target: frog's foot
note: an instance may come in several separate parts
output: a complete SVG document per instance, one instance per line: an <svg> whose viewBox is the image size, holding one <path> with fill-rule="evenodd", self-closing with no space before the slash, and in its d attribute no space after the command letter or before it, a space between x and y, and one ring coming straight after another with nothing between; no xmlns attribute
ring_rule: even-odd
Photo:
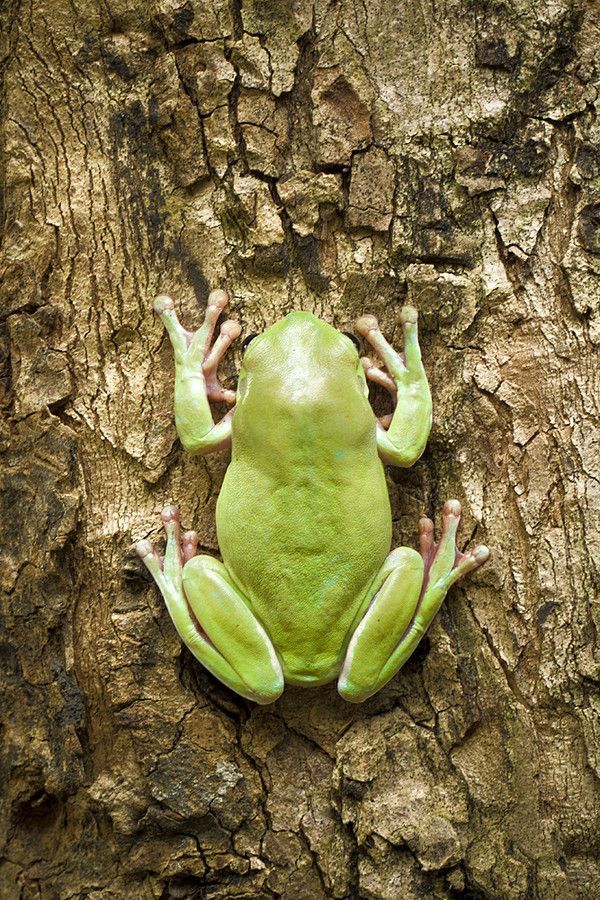
<svg viewBox="0 0 600 900"><path fill-rule="evenodd" d="M488 548L480 545L466 555L457 550L455 542L461 511L459 501L451 500L444 505L442 536L438 545L433 540L433 524L430 519L422 519L419 524L421 555L406 547L398 548L390 553L372 587L373 600L350 640L338 684L338 690L345 699L355 702L364 701L389 681L413 653L435 616L450 586L462 576L483 564L489 556Z"/></svg>
<svg viewBox="0 0 600 900"><path fill-rule="evenodd" d="M381 331L377 319L371 315L362 316L356 323L356 329L373 348L384 362L387 372L380 368L367 356L361 359L367 379L383 387L391 394L394 404L394 414L382 417L378 420L377 443L380 456L384 462L401 466L411 466L419 457L424 449L431 425L431 397L423 365L418 340L417 309L406 305L399 313L403 332L403 352L397 352L388 342Z"/></svg>
<svg viewBox="0 0 600 900"><path fill-rule="evenodd" d="M262 704L272 702L281 694L284 684L281 666L270 639L231 580L224 565L212 556L197 555L198 535L194 532L181 533L178 509L170 505L163 508L162 517L167 535L167 546L163 559L146 539L137 543L136 549L160 589L178 634L196 658L222 682L242 696Z"/></svg>
<svg viewBox="0 0 600 900"><path fill-rule="evenodd" d="M397 352L389 343L381 332L377 318L372 315L361 316L356 323L356 328L359 332L383 360L389 371L390 375L377 368L367 356L363 363L368 379L380 384L393 394L397 392L396 378L412 367L415 362L420 362L420 355L416 327L418 316L417 310L410 306L404 306L400 312L400 319L403 330L405 351ZM415 360L415 349L418 355Z"/></svg>
<svg viewBox="0 0 600 900"><path fill-rule="evenodd" d="M456 546L456 536L461 514L461 507L458 500L448 500L444 505L442 517L443 521L441 539L439 543L434 543L434 524L429 518L422 518L419 523L419 536L420 549L424 564L424 592L444 587L444 594L455 581L482 565L489 558L489 549L481 544L468 553L462 553Z"/></svg>
<svg viewBox="0 0 600 900"><path fill-rule="evenodd" d="M176 506L168 505L163 508L161 515L167 535L167 544L165 556L161 556L148 540L139 541L136 545L136 551L146 566L164 595L163 587L168 588L180 589L182 580L182 566L197 554L198 536L195 531L189 531L181 534L179 510Z"/></svg>
<svg viewBox="0 0 600 900"><path fill-rule="evenodd" d="M234 404L236 397L235 391L225 389L220 383L217 374L218 365L230 345L242 332L239 324L229 319L221 325L220 332L212 348L211 344L217 321L228 302L228 294L223 290L214 290L209 294L204 323L196 332L190 332L181 325L175 312L172 299L166 295L160 295L155 298L154 309L160 317L168 332L176 357L181 363L185 362L193 369L201 371L204 378L206 394L209 400Z"/></svg>

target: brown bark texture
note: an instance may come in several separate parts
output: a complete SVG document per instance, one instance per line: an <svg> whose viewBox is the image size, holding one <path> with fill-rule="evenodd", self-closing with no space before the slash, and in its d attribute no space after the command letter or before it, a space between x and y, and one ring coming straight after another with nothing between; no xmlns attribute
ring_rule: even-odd
<svg viewBox="0 0 600 900"><path fill-rule="evenodd" d="M2 760L0 897L5 898L402 898L596 898L600 896L599 543L600 469L597 425L600 270L600 152L597 120L599 15L585 0L314 0L146 0L6 0L0 36L2 160L2 563ZM172 295L187 327L198 327L210 287L226 286L244 333L259 332L291 309L308 309L345 331L362 312L376 314L388 339L400 343L399 308L408 301L420 310L422 348L434 398L434 424L427 450L414 469L388 471L396 542L415 546L417 520L454 496L464 504L461 543L486 542L494 553L483 569L453 589L418 652L382 692L358 707L340 700L333 685L310 691L290 689L271 707L244 702L210 676L181 644L154 585L131 549L137 539L162 540L158 511L168 500L180 504L184 527L199 530L202 550L218 554L213 513L228 456L193 457L183 452L173 427L173 354L151 302L158 290ZM239 343L222 368L230 387L240 358ZM386 411L386 397L374 391L375 408Z"/></svg>

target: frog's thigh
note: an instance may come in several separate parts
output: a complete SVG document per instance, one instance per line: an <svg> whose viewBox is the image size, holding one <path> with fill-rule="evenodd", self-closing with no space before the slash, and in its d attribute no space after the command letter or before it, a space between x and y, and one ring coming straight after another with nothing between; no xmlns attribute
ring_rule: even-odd
<svg viewBox="0 0 600 900"><path fill-rule="evenodd" d="M213 660L196 653L194 648L190 648L210 671L240 694L261 703L273 702L281 693L284 686L282 669L274 648L267 634L252 612L231 580L223 563L209 556L198 555L192 558L185 565L183 571L183 586L186 598L194 614L210 643L204 640L204 644L221 656L223 663L219 663L221 671L233 671L237 684L233 684L231 678L226 678L217 670Z"/></svg>
<svg viewBox="0 0 600 900"><path fill-rule="evenodd" d="M372 588L374 599L352 636L338 683L338 689L342 697L349 701L362 702L382 687L398 670L410 653L397 659L397 649L415 614L423 585L424 565L421 555L410 548L400 547L393 551L386 560Z"/></svg>

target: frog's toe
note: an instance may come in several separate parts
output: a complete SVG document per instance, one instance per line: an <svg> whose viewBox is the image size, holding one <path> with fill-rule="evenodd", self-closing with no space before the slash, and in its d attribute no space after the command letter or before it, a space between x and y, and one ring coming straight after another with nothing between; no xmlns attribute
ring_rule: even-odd
<svg viewBox="0 0 600 900"><path fill-rule="evenodd" d="M406 305L400 310L400 314L399 318L402 325L411 324L416 324L418 320L418 312L416 308L410 305Z"/></svg>
<svg viewBox="0 0 600 900"><path fill-rule="evenodd" d="M209 293L207 306L212 307L217 307L220 311L226 306L229 300L227 292L222 289L214 289Z"/></svg>
<svg viewBox="0 0 600 900"><path fill-rule="evenodd" d="M202 370L205 380L206 390L209 400L234 404L236 400L236 392L224 389L219 380L217 372L220 361L231 344L241 333L241 326L233 320L228 320L221 325L219 334L213 346L207 354L202 364Z"/></svg>
<svg viewBox="0 0 600 900"><path fill-rule="evenodd" d="M161 517L165 526L168 524L175 523L179 524L179 510L177 506L170 504L166 504L163 508L161 512Z"/></svg>
<svg viewBox="0 0 600 900"><path fill-rule="evenodd" d="M434 523L429 517L422 517L419 521L419 536L420 552L426 562L434 546Z"/></svg>
<svg viewBox="0 0 600 900"><path fill-rule="evenodd" d="M196 555L199 537L196 531L188 531L183 534L181 541L182 543L182 548L183 562L184 564Z"/></svg>
<svg viewBox="0 0 600 900"><path fill-rule="evenodd" d="M462 511L460 502L455 499L450 499L445 502L443 509L443 513L444 527L454 519L459 520L461 516Z"/></svg>
<svg viewBox="0 0 600 900"><path fill-rule="evenodd" d="M458 552L458 560L455 567L462 566L469 571L479 567L487 561L490 555L490 551L488 547L484 545L479 545L471 551L465 554Z"/></svg>
<svg viewBox="0 0 600 900"><path fill-rule="evenodd" d="M473 556L476 560L479 565L480 565L487 561L490 555L490 549L485 545L480 545L473 550Z"/></svg>
<svg viewBox="0 0 600 900"><path fill-rule="evenodd" d="M135 549L139 557L144 561L148 557L154 555L155 553L152 543L148 539L138 541L135 545Z"/></svg>
<svg viewBox="0 0 600 900"><path fill-rule="evenodd" d="M356 321L355 326L356 330L364 337L368 337L370 333L379 330L379 324L377 318L372 315L363 315Z"/></svg>
<svg viewBox="0 0 600 900"><path fill-rule="evenodd" d="M165 311L174 309L174 303L171 297L165 294L161 294L156 296L154 300L153 305L155 311L160 317Z"/></svg>
<svg viewBox="0 0 600 900"><path fill-rule="evenodd" d="M394 397L397 395L397 389L394 381L388 374L374 364L370 357L362 357L360 361L367 378L383 387Z"/></svg>
<svg viewBox="0 0 600 900"><path fill-rule="evenodd" d="M226 320L221 326L220 333L224 336L228 338L229 340L233 340L240 336L242 329L239 323L234 320Z"/></svg>
<svg viewBox="0 0 600 900"><path fill-rule="evenodd" d="M135 550L152 576L158 581L163 571L164 560L155 549L149 540L144 539L137 542L135 546Z"/></svg>

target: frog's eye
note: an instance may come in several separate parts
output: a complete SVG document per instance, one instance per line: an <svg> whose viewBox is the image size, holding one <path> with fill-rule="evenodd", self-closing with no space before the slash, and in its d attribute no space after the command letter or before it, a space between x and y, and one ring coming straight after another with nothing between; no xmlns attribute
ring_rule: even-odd
<svg viewBox="0 0 600 900"><path fill-rule="evenodd" d="M252 333L244 338L242 343L241 348L242 353L244 353L249 345L258 335L257 333Z"/></svg>
<svg viewBox="0 0 600 900"><path fill-rule="evenodd" d="M353 334L349 332L343 332L343 333L347 338L351 340L353 344L354 344L357 351L360 351L360 343L358 338Z"/></svg>

